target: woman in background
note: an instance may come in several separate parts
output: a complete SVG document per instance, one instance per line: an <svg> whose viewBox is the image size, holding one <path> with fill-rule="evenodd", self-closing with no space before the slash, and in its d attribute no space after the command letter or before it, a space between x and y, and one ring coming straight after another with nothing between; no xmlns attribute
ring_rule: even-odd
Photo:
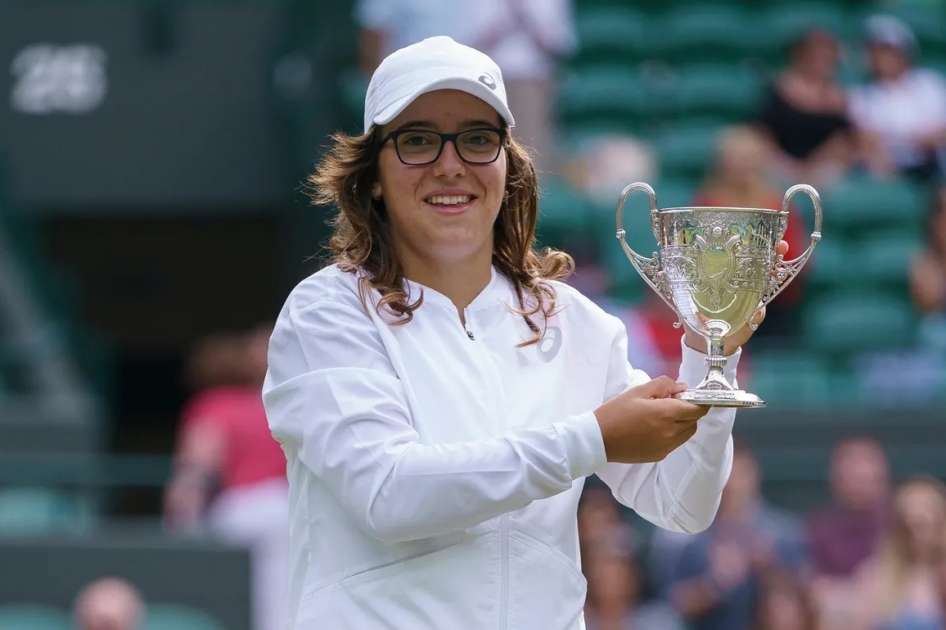
<svg viewBox="0 0 946 630"><path fill-rule="evenodd" d="M763 574L760 580L758 598L756 604L757 616L755 630L819 630L818 614L810 592L807 586L795 573L781 569L772 569Z"/></svg>
<svg viewBox="0 0 946 630"><path fill-rule="evenodd" d="M847 99L836 79L840 50L839 42L833 34L823 29L812 29L791 46L789 53L789 66L766 92L758 119L760 127L776 145L775 162L782 175L794 183L803 182L818 185L826 184L843 175L853 164L856 145L851 123L847 115Z"/></svg>
<svg viewBox="0 0 946 630"><path fill-rule="evenodd" d="M946 558L946 497L942 483L930 478L918 478L904 483L897 489L894 499L894 514L891 528L877 556L859 572L849 605L851 610L851 622L845 626L853 630L942 630L946 625L942 597L942 579L944 562Z"/></svg>
<svg viewBox="0 0 946 630"><path fill-rule="evenodd" d="M188 380L196 392L183 410L173 476L166 493L165 522L171 529L188 530L203 527L231 542L250 547L253 630L282 630L288 565L288 487L285 455L270 433L262 401L261 389L266 370L266 355L271 327L262 326L247 333L215 335L201 342L191 357Z"/></svg>

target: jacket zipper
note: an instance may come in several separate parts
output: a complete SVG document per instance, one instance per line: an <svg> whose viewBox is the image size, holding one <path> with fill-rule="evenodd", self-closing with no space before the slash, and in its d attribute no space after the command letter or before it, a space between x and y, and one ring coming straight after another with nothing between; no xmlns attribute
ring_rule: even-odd
<svg viewBox="0 0 946 630"><path fill-rule="evenodd" d="M509 565L508 555L509 551L509 532L508 515L501 515L501 564L502 568L501 575L501 617L500 630L506 630L508 626L508 615Z"/></svg>
<svg viewBox="0 0 946 630"><path fill-rule="evenodd" d="M468 324L469 318L468 318L466 310L464 310L464 318L463 322L461 322L465 333L469 340L473 341L475 340L474 333L469 329Z"/></svg>

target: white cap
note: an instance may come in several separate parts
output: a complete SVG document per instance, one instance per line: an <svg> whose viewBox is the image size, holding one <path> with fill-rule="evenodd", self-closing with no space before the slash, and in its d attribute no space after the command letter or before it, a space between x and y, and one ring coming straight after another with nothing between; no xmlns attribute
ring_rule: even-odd
<svg viewBox="0 0 946 630"><path fill-rule="evenodd" d="M875 15L868 18L865 22L865 35L868 43L889 46L909 55L915 54L917 47L917 41L915 35L908 25L896 17L889 15Z"/></svg>
<svg viewBox="0 0 946 630"><path fill-rule="evenodd" d="M514 119L507 104L505 89L500 69L488 55L461 44L446 36L436 36L394 51L384 59L373 74L368 87L365 101L364 132L368 133L373 125L385 125L401 113L420 95L439 89L453 89L463 91L479 98L494 108L510 127L514 126Z"/></svg>

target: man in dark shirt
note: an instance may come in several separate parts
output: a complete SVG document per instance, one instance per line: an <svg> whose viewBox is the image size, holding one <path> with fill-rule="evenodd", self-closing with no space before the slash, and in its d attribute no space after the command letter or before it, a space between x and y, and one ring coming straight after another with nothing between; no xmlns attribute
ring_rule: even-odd
<svg viewBox="0 0 946 630"><path fill-rule="evenodd" d="M806 549L802 524L796 516L766 504L760 493L760 472L754 456L745 446L737 444L734 453L732 473L725 489L716 519L708 530L691 538L683 548L675 568L669 595L672 604L694 630L746 630L752 626L758 578L767 568L778 567L800 570L806 562Z"/></svg>
<svg viewBox="0 0 946 630"><path fill-rule="evenodd" d="M863 560L873 554L887 522L887 507L890 484L889 464L881 446L872 439L859 437L841 441L834 449L831 462L830 481L834 504L810 515L808 527L813 570L817 577L846 578L851 576Z"/></svg>

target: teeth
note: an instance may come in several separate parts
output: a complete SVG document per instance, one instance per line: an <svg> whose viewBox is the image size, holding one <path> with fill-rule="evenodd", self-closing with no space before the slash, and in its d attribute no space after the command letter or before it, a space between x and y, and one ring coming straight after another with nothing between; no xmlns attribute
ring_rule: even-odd
<svg viewBox="0 0 946 630"><path fill-rule="evenodd" d="M467 203L471 200L471 195L436 195L428 198L426 202L437 205L458 205Z"/></svg>

